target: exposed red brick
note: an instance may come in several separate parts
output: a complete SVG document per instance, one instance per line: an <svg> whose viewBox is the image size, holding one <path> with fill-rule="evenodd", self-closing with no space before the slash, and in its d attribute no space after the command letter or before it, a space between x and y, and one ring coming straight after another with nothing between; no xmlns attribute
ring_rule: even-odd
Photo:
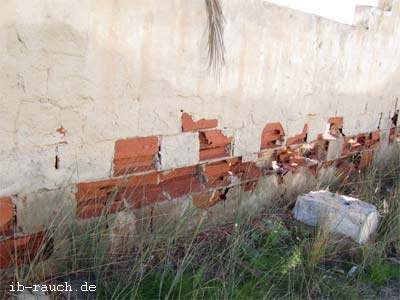
<svg viewBox="0 0 400 300"><path fill-rule="evenodd" d="M78 206L77 209L77 214L78 218L85 219L90 218L97 217L102 215L105 208L105 205L103 204L97 203L99 204L90 204L83 206Z"/></svg>
<svg viewBox="0 0 400 300"><path fill-rule="evenodd" d="M358 166L358 169L363 170L372 162L373 155L373 151L371 150L366 150L368 151L364 151L361 153L361 157L360 162Z"/></svg>
<svg viewBox="0 0 400 300"><path fill-rule="evenodd" d="M356 142L355 137L351 136L346 136L344 139L343 147L342 151L342 155L346 155L351 152L353 151L354 145Z"/></svg>
<svg viewBox="0 0 400 300"><path fill-rule="evenodd" d="M154 170L154 158L158 152L158 137L154 136L149 137L144 137L132 138L123 140L119 140L115 142L114 167L114 176L118 176L123 175L139 172L145 171Z"/></svg>
<svg viewBox="0 0 400 300"><path fill-rule="evenodd" d="M306 158L298 155L295 155L289 158L290 162L290 164L295 164L301 166L305 166L306 164Z"/></svg>
<svg viewBox="0 0 400 300"><path fill-rule="evenodd" d="M182 131L186 132L190 131L194 131L202 129L207 129L216 128L218 125L218 120L214 119L206 120L208 119L202 119L198 121L193 121L193 117L186 113L182 113Z"/></svg>
<svg viewBox="0 0 400 300"><path fill-rule="evenodd" d="M251 181L244 184L244 192L248 192L252 191L257 187L258 181Z"/></svg>
<svg viewBox="0 0 400 300"><path fill-rule="evenodd" d="M389 143L393 143L396 137L396 128L394 127L392 127L389 132Z"/></svg>
<svg viewBox="0 0 400 300"><path fill-rule="evenodd" d="M258 167L257 167L256 163L252 162L244 162L246 163L242 163L235 165L232 169L232 173L240 178L244 181L251 180L256 180L263 175L262 170Z"/></svg>
<svg viewBox="0 0 400 300"><path fill-rule="evenodd" d="M221 193L218 191L212 191L214 192L209 192L198 195L193 196L193 205L199 208L203 209L208 208L214 205L221 200Z"/></svg>
<svg viewBox="0 0 400 300"><path fill-rule="evenodd" d="M306 124L305 123L302 133L299 134L287 139L286 144L287 145L301 144L306 142L307 135L308 131L308 125Z"/></svg>
<svg viewBox="0 0 400 300"><path fill-rule="evenodd" d="M231 168L232 164L228 161L226 160L222 160L224 161L214 162L216 163L207 164L204 171L207 181L206 187L210 188L222 186L226 186L230 184L229 177L231 174Z"/></svg>
<svg viewBox="0 0 400 300"><path fill-rule="evenodd" d="M378 130L374 130L376 131L372 131L371 134L371 139L376 141L380 140L380 131Z"/></svg>
<svg viewBox="0 0 400 300"><path fill-rule="evenodd" d="M10 230L10 226L13 220L13 206L12 199L8 197L6 198L0 198L0 235L9 231Z"/></svg>
<svg viewBox="0 0 400 300"><path fill-rule="evenodd" d="M171 170L173 171L164 172L160 175L160 179L161 183L160 185L162 193L166 196L170 197L171 199L183 196L192 193L201 191L201 186L199 176L197 173L198 166L192 166Z"/></svg>
<svg viewBox="0 0 400 300"><path fill-rule="evenodd" d="M342 126L343 122L343 117L331 117L333 118L329 118L328 121L329 124L334 124L340 127L341 124Z"/></svg>
<svg viewBox="0 0 400 300"><path fill-rule="evenodd" d="M380 132L379 130L375 130L370 133L366 142L366 146L371 149L375 149L379 144L380 140Z"/></svg>
<svg viewBox="0 0 400 300"><path fill-rule="evenodd" d="M308 167L311 173L315 176L319 175L318 174L319 168L318 169L318 164L316 164Z"/></svg>
<svg viewBox="0 0 400 300"><path fill-rule="evenodd" d="M187 167L179 168L173 170L161 172L160 175L160 182L163 182L167 180L172 179L179 177L193 176L195 173L196 167L198 166L191 166Z"/></svg>
<svg viewBox="0 0 400 300"><path fill-rule="evenodd" d="M109 179L111 180L97 181L99 182L79 183L78 186L78 190L76 194L76 198L78 202L82 202L90 200L96 200L98 201L104 198L109 196L111 192L115 190L120 184L122 180L116 179Z"/></svg>
<svg viewBox="0 0 400 300"><path fill-rule="evenodd" d="M65 137L66 135L66 131L63 127L62 125L60 128L56 129L56 133L57 132L61 135Z"/></svg>
<svg viewBox="0 0 400 300"><path fill-rule="evenodd" d="M131 176L125 179L113 179L95 182L83 183L78 184L78 190L76 196L78 204L78 216L85 218L99 216L110 202L118 202L123 201L131 207L129 208L139 208L143 199L143 188L147 185L154 185L158 184L158 173L153 172L147 174Z"/></svg>
<svg viewBox="0 0 400 300"><path fill-rule="evenodd" d="M291 158L294 154L291 150L290 148L282 148L284 149L280 149L273 154L276 156L277 163L290 163L290 160Z"/></svg>
<svg viewBox="0 0 400 300"><path fill-rule="evenodd" d="M44 244L44 236L43 231L35 234L30 235L16 238L12 238L0 242L0 269L5 269L9 267L14 266L25 264L28 264L36 258L40 248L42 259L44 254L43 248Z"/></svg>
<svg viewBox="0 0 400 300"><path fill-rule="evenodd" d="M280 146L285 134L283 128L280 123L270 123L272 124L267 124L264 128L262 133L261 144L261 150L270 148L274 148Z"/></svg>
<svg viewBox="0 0 400 300"><path fill-rule="evenodd" d="M232 138L224 136L221 130L210 130L206 131L199 131L200 151L199 157L201 161L215 158L219 158L229 156L230 152L229 148Z"/></svg>

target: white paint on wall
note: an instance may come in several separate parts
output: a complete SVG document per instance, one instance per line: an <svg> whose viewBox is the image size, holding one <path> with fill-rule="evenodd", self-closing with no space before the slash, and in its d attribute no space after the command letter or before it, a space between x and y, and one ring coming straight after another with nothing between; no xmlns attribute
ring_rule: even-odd
<svg viewBox="0 0 400 300"><path fill-rule="evenodd" d="M355 8L359 5L374 6L378 6L379 0L264 0L272 3L288 7L294 9L324 17L341 23L352 25L354 20Z"/></svg>
<svg viewBox="0 0 400 300"><path fill-rule="evenodd" d="M194 132L195 133L189 132L191 133L182 133L177 135L171 136L162 136L160 144L161 168L164 170L168 170L181 167L193 165L197 164L199 161L199 149L200 147L198 133Z"/></svg>
<svg viewBox="0 0 400 300"><path fill-rule="evenodd" d="M289 136L300 133L305 123L309 124L309 141L322 132L329 117L344 116L344 132L351 134L374 130L383 115L382 125L393 114L395 100L399 93L400 20L397 7L391 17L379 16L370 30L345 25L259 0L222 0L226 22L225 34L226 62L218 80L207 69L207 17L203 1L195 0L162 1L156 0L58 0L9 0L0 4L0 156L0 196L59 187L61 183L104 179L110 176L115 140L130 137L155 135L170 136L180 134L180 111L189 111L199 118L218 118L220 129L241 132L253 127L260 128L271 122L281 122ZM249 140L239 138L237 152L250 157L260 140L255 132ZM166 156L166 168L195 161L193 157L184 162L171 163L182 155L177 148ZM55 169L56 146L60 141L64 142L60 152L60 169ZM65 137L55 131L61 126L66 129Z"/></svg>

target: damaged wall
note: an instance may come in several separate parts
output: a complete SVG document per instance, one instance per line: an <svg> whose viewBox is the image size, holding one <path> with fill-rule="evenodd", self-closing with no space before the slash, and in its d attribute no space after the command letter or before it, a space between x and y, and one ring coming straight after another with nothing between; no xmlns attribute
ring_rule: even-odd
<svg viewBox="0 0 400 300"><path fill-rule="evenodd" d="M392 118L397 108L399 68L400 1L394 1L392 16L374 15L371 29L348 26L267 3L261 0L224 0L226 63L218 79L207 71L206 32L207 18L203 0L162 1L152 0L85 0L33 1L11 0L1 4L0 17L0 110L2 117L0 121L0 189L1 205L8 207L11 198L13 213L0 214L0 227L8 234L20 226L22 234L38 232L41 226L47 226L58 207L80 218L92 217L101 213L106 205L104 201L112 195L112 210L116 211L128 206L132 209L189 195L201 208L205 198L207 206L226 198L227 187L242 185L245 191L255 190L260 177L272 175L282 184L282 176L288 172L296 174L303 167L313 176L332 165L341 166L339 158L345 157L354 168L364 168L378 143L396 139ZM327 157L314 151L308 156L300 155L300 148L310 142L328 152L336 145L337 152ZM40 214L39 202L48 209L32 221L12 226L28 210ZM335 125L346 136L324 136L328 127Z"/></svg>

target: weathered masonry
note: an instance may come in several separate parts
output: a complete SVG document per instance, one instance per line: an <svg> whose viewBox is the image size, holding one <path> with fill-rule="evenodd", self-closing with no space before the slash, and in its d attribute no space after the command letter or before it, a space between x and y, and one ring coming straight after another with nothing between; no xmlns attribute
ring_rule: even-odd
<svg viewBox="0 0 400 300"><path fill-rule="evenodd" d="M249 201L261 202L282 186L289 188L296 182L306 189L308 181L323 177L330 172L342 179L352 172L365 168L375 153L397 140L397 126L400 68L400 1L393 1L390 15L371 15L370 26L349 26L267 3L261 0L224 0L226 62L218 79L207 70L206 33L207 17L203 0L162 1L156 0L102 0L34 1L12 0L0 4L0 137L0 269L29 259L41 245L46 229L58 219L54 216L83 219L94 218L105 212L134 211L144 207L151 209L178 199L205 210L230 202L230 190L239 188L249 195Z"/></svg>

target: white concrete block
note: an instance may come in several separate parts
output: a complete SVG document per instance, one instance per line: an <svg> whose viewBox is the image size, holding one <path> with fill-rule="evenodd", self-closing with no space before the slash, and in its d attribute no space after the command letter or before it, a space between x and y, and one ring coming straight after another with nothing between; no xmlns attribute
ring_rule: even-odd
<svg viewBox="0 0 400 300"><path fill-rule="evenodd" d="M234 156L245 156L250 158L249 162L250 161L255 161L251 159L251 155L255 153L260 151L261 143L262 127L250 126L248 127L244 127L236 130L234 137Z"/></svg>
<svg viewBox="0 0 400 300"><path fill-rule="evenodd" d="M172 136L168 136L162 137L160 145L161 145L160 153L161 157L161 168L165 170L197 164L199 160L199 150L200 148L198 134L197 132L193 133L184 133Z"/></svg>
<svg viewBox="0 0 400 300"><path fill-rule="evenodd" d="M350 237L360 244L366 243L370 238L372 234L376 231L379 221L379 215L375 206L352 197L340 195L324 191L318 191L298 196L294 210L294 218L308 225L313 226L320 224L328 227L330 232L338 233Z"/></svg>
<svg viewBox="0 0 400 300"><path fill-rule="evenodd" d="M327 157L326 160L328 161L337 159L341 157L343 148L344 141L345 140L341 137L338 138L329 140L329 144L327 153Z"/></svg>
<svg viewBox="0 0 400 300"><path fill-rule="evenodd" d="M76 203L75 194L76 193L75 186L72 185L58 190L50 191L46 190L42 190L35 193L21 194L16 197L16 208L18 224L24 233L32 233L36 232L42 228L48 228L60 226L65 227L72 223L75 218Z"/></svg>

